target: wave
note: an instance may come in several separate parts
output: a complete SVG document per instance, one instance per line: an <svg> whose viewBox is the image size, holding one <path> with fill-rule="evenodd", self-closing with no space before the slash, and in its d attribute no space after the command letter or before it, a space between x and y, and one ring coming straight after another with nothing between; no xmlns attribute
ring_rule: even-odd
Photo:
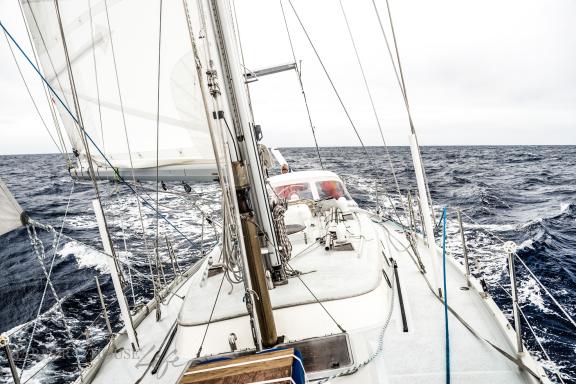
<svg viewBox="0 0 576 384"><path fill-rule="evenodd" d="M107 256L103 253L88 247L76 241L69 241L62 246L58 252L57 255L64 258L73 256L79 268L94 268L103 273L109 273L107 262Z"/></svg>

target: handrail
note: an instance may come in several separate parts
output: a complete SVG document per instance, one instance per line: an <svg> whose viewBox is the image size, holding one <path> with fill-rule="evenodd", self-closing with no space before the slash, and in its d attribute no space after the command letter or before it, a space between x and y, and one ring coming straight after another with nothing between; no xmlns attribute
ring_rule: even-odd
<svg viewBox="0 0 576 384"><path fill-rule="evenodd" d="M503 245L507 254L510 283L512 289L512 293L505 290L500 283L496 283L512 300L513 318L517 339L517 351L522 353L523 347L521 333L521 317L523 319L544 355L547 360L554 366L549 368L558 378L561 383L564 383L563 379L558 367L553 363L549 355L538 338L533 327L519 304L517 296L516 273L513 260L518 259L529 275L546 294L560 311L565 319L576 329L576 321L559 302L516 252L516 246L512 241L507 241L497 234L486 228L481 228ZM462 218L463 215L474 224L482 227L483 225L474 219L459 207L446 208L447 213L455 213L461 239L462 252L464 259L465 274L467 279L471 276L468 251ZM405 214L414 221L409 225L410 228L405 227L402 229L410 231L413 228L417 228L416 217L422 221L421 213L416 215L412 212L406 212ZM420 204L419 200L416 196L416 203Z"/></svg>

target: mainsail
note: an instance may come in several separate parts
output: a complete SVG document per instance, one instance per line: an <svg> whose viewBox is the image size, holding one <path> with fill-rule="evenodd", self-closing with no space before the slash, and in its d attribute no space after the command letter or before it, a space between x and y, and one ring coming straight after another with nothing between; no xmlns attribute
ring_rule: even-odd
<svg viewBox="0 0 576 384"><path fill-rule="evenodd" d="M19 204L14 198L4 182L0 178L0 236L17 228L22 225L21 218L23 211Z"/></svg>
<svg viewBox="0 0 576 384"><path fill-rule="evenodd" d="M125 177L133 175L140 180L155 178L157 165L165 180L214 179L217 175L212 146L188 29L181 2L163 2L161 26L161 48L157 45L159 34L159 3L134 0L74 1L23 1L23 9L44 75L51 86L84 128L88 137L83 137L83 132L68 111L52 96L78 159L77 176L87 176L89 156L86 145L90 146L90 154L98 176L102 178L114 176L113 166ZM158 71L159 54L161 58L160 75ZM159 124L159 138L157 147L157 124Z"/></svg>

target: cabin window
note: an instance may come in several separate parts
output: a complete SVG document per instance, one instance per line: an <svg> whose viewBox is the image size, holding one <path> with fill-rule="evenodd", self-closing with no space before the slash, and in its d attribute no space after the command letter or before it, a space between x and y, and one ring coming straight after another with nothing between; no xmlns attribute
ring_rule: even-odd
<svg viewBox="0 0 576 384"><path fill-rule="evenodd" d="M274 189L277 195L284 198L288 200L313 199L312 191L309 183L296 183L275 187Z"/></svg>
<svg viewBox="0 0 576 384"><path fill-rule="evenodd" d="M318 190L319 199L328 199L332 198L337 199L341 197L350 198L347 193L342 183L336 180L328 180L316 182L316 186Z"/></svg>

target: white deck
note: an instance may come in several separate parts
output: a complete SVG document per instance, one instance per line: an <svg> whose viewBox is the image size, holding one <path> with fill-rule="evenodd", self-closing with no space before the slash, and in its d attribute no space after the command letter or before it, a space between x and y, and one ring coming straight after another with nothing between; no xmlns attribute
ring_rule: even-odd
<svg viewBox="0 0 576 384"><path fill-rule="evenodd" d="M386 334L383 362L385 369L386 382L395 383L439 383L445 381L445 349L444 306L430 291L423 276L407 253L396 255L409 332L403 332L399 308L397 306L391 326ZM449 313L450 353L451 373L452 383L514 383L537 382L526 373L519 370L517 366L485 342L477 338L456 319L453 315ZM467 290L460 289L467 286L467 281L458 264L448 258L447 269L447 296L449 305L480 335L514 356L513 333L506 333L500 323L505 320L502 314L498 317L490 310L490 306L495 305L490 298L485 299L479 294L477 281ZM403 235L391 230L391 235L399 244L408 245ZM419 250L425 264L427 249L420 241ZM529 358L524 362L530 366L531 362ZM538 370L538 366L532 366L533 370ZM392 224L387 228L395 228Z"/></svg>
<svg viewBox="0 0 576 384"><path fill-rule="evenodd" d="M377 338L386 317L391 291L381 273L383 267L392 280L392 269L384 261L379 244L381 239L387 254L397 260L409 331L403 333L397 294L392 319L385 333L383 353L374 361L354 374L331 380L340 383L445 383L444 309L442 304L432 293L406 250L401 252L387 245L391 241L400 250L406 247L406 241L393 223L385 223L386 231L361 209L356 211L357 222L348 222L351 232L361 231L364 236L353 240L356 252L325 251L323 246L310 246L316 237L309 236L309 244L304 244L302 234L291 235L294 247L292 266L302 272L317 271L302 276L312 291L323 300L324 306L349 335L354 364L358 364L370 356L377 347ZM180 312L181 300L175 297L163 310L164 316L160 323L155 322L153 312L137 327L142 349L137 355L117 354L108 356L95 378L94 383L134 383L142 376L141 383L176 383L189 359L195 358L206 327L206 323L222 274L211 277L205 287L197 289L203 268L177 291L182 294L189 290ZM476 337L450 314L452 383L532 383L537 382L487 343ZM291 278L288 285L275 288L271 293L278 335L284 335L289 341L340 333L339 329L296 278ZM449 304L481 335L514 356L514 333L491 300L482 298L476 280L468 292L459 288L467 285L463 274L456 262L449 262L447 268ZM242 293L239 286L229 295L230 286L225 283L201 352L203 356L229 352L228 336L232 331L238 336L238 349L253 349L250 326L242 301L236 302ZM147 368L179 313L181 324L158 373L154 375ZM419 249L425 264L429 264L424 243L419 239ZM541 374L539 368L526 354L523 361ZM309 374L309 379L330 376L333 372ZM127 338L121 337L116 345L128 347ZM306 253L297 254L308 247Z"/></svg>
<svg viewBox="0 0 576 384"><path fill-rule="evenodd" d="M302 232L290 236L293 245L292 258L289 266L303 273L301 279L321 302L349 298L368 293L378 286L382 277L379 266L383 261L379 251L380 247L376 234L366 216L361 216L359 221L349 221L349 230L353 233L360 233L360 222L366 227L362 238L352 239L355 251L326 252L315 239L324 235L320 220L316 220L315 226L307 232L308 244L304 244ZM180 325L186 326L203 324L207 322L213 304L223 275L219 274L206 279L205 286L201 286L201 278L192 283L178 319ZM271 301L274 309L306 304L315 303L316 299L298 278L292 277L287 285L281 285L270 291ZM242 284L233 287L225 280L222 292L218 298L212 319L214 321L247 315L246 307L243 301L244 291Z"/></svg>

